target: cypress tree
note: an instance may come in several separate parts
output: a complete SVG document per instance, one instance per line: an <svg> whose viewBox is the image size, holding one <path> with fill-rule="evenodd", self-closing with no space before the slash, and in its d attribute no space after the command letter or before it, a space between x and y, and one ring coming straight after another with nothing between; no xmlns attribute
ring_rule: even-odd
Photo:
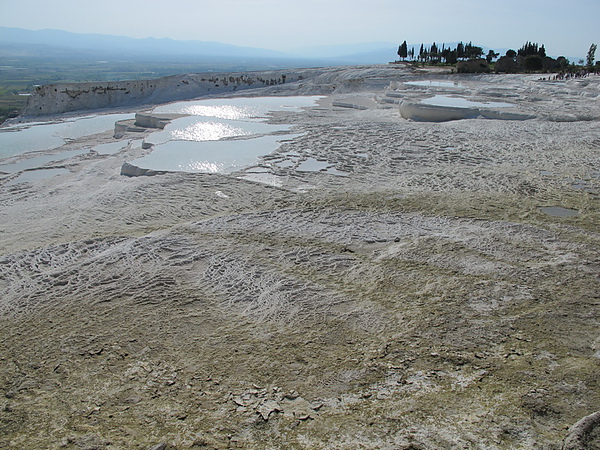
<svg viewBox="0 0 600 450"><path fill-rule="evenodd" d="M461 42L458 43L456 50L457 58L460 59L465 57L465 48L463 43Z"/></svg>
<svg viewBox="0 0 600 450"><path fill-rule="evenodd" d="M597 49L597 45L594 43L592 43L588 51L586 61L588 66L591 67L594 65L595 55L595 53Z"/></svg>
<svg viewBox="0 0 600 450"><path fill-rule="evenodd" d="M435 42L433 42L433 43L430 50L430 54L432 63L438 63L439 61L439 50Z"/></svg>
<svg viewBox="0 0 600 450"><path fill-rule="evenodd" d="M408 55L408 51L407 44L406 40L399 46L398 51L398 56L404 60L405 60Z"/></svg>

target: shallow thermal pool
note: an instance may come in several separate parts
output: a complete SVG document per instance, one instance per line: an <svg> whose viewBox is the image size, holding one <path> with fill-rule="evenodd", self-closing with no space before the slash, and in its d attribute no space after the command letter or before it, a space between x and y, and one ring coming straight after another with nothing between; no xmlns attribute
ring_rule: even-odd
<svg viewBox="0 0 600 450"><path fill-rule="evenodd" d="M64 119L59 121L52 122L19 124L0 128L0 159L31 152L56 149L64 145L67 141L107 131L113 130L116 121L134 118L134 114L106 114Z"/></svg>
<svg viewBox="0 0 600 450"><path fill-rule="evenodd" d="M269 135L247 139L243 139L220 141L209 140L200 142L181 140L170 141L163 145L159 145L147 156L131 161L130 164L140 168L158 171L173 171L211 173L231 173L253 165L257 162L260 156L270 153L278 148L281 142L299 135L286 135Z"/></svg>
<svg viewBox="0 0 600 450"><path fill-rule="evenodd" d="M435 95L434 97L428 98L421 101L421 103L429 105L447 107L470 108L481 108L504 107L513 107L513 104L500 102L476 102L460 97L455 97L443 95Z"/></svg>
<svg viewBox="0 0 600 450"><path fill-rule="evenodd" d="M265 120L271 112L281 111L292 112L304 107L314 106L321 97L315 96L298 96L294 97L271 97L212 99L172 103L154 108L153 113L176 114L189 114L190 116L172 120L162 131L151 134L145 141L154 145L150 155L128 162L140 168L158 171L175 171L221 173L230 173L256 164L260 156L266 155L277 149L281 142L298 136L288 133L292 125L266 123Z"/></svg>
<svg viewBox="0 0 600 450"><path fill-rule="evenodd" d="M433 87L454 88L464 88L464 86L457 82L443 81L430 81L424 80L422 81L413 81L405 82L404 84L408 85L426 87Z"/></svg>
<svg viewBox="0 0 600 450"><path fill-rule="evenodd" d="M265 123L270 113L279 111L292 112L315 105L322 96L295 96L291 97L268 97L213 99L177 102L155 107L153 113L168 113L189 115L171 121L164 130L152 133L145 141L154 145L152 154L131 162L139 167L161 171L217 172L227 173L255 164L260 157L276 150L282 141L297 136L288 132L293 125ZM0 128L0 160L5 159L0 165L0 172L15 173L34 169L94 150L101 155L114 155L129 145L140 148L142 141L119 141L61 152L56 151L69 141L113 130L115 122L135 118L132 113L91 115L61 119L48 122L33 122L8 126ZM14 183L39 179L63 172L46 170L38 173L31 172L15 179ZM34 152L29 158L12 158ZM52 154L44 153L54 149Z"/></svg>
<svg viewBox="0 0 600 450"><path fill-rule="evenodd" d="M82 149L78 150L71 150L53 154L44 154L12 163L2 164L0 166L0 172L11 173L15 173L40 167L50 163L54 163L65 160L69 158L83 154L88 153L90 149Z"/></svg>
<svg viewBox="0 0 600 450"><path fill-rule="evenodd" d="M312 106L322 97L318 96L292 96L288 97L247 97L220 99L208 99L202 100L177 102L156 107L152 112L157 113L184 114L234 120L260 120L266 118L269 112L280 111L298 111L300 108Z"/></svg>
<svg viewBox="0 0 600 450"><path fill-rule="evenodd" d="M66 169L62 168L56 168L52 169L45 169L26 171L7 183L7 185L15 185L20 183L29 182L51 178L57 175L64 174L70 172Z"/></svg>
<svg viewBox="0 0 600 450"><path fill-rule="evenodd" d="M182 141L190 141L194 142L215 141L226 138L249 136L267 134L282 131L286 131L292 126L288 125L273 125L262 122L252 121L233 120L220 118L192 116L188 116L172 120L162 131L153 133L144 140L156 146L169 146L173 148L172 143Z"/></svg>

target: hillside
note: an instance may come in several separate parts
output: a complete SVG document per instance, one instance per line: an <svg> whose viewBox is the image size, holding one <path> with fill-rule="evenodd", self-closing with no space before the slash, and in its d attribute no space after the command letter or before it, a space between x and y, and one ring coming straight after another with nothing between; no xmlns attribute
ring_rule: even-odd
<svg viewBox="0 0 600 450"><path fill-rule="evenodd" d="M154 151L145 144L155 129L133 126L116 135L113 130L73 137L69 132L60 147L3 161L0 176L0 449L276 449L341 450L517 449L578 450L600 448L597 420L600 401L600 257L600 76L551 83L534 75L460 75L395 65L325 68L250 90L219 92L231 97L320 94L314 106L268 114L268 123L292 126L277 149L236 172L154 172L153 176L123 176L122 167ZM397 104L406 99L414 103L437 95L491 103L502 99L529 119L493 120L480 117L436 122L402 119ZM87 106L104 93L77 92L72 84L52 99L88 97ZM6 133L41 133L47 126L40 117ZM259 138L245 135L218 142L226 146ZM118 112L151 112L151 105L122 107ZM75 113L64 122L79 128ZM49 116L60 123L67 115Z"/></svg>

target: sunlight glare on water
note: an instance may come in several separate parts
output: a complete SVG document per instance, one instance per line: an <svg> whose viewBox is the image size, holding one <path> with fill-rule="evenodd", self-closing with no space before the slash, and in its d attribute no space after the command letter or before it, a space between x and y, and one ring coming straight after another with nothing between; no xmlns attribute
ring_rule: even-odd
<svg viewBox="0 0 600 450"><path fill-rule="evenodd" d="M225 138L239 137L266 134L278 131L284 131L290 128L290 125L276 124L272 124L256 121L248 121L225 119L197 116L188 116L172 120L163 130L153 133L145 140L155 145L162 144L172 141L193 141L198 142L219 140Z"/></svg>
<svg viewBox="0 0 600 450"><path fill-rule="evenodd" d="M224 171L225 164L220 164L215 162L203 161L194 161L187 164L179 164L177 171L191 172L214 173L219 173Z"/></svg>
<svg viewBox="0 0 600 450"><path fill-rule="evenodd" d="M300 135L294 134L286 135L267 135L250 139L207 141L195 142L197 141L174 140L156 146L151 153L141 158L131 161L130 164L146 169L173 171L215 173L231 173L252 165L256 163L261 155L270 153L278 147L281 141L292 139Z"/></svg>
<svg viewBox="0 0 600 450"><path fill-rule="evenodd" d="M221 139L226 137L251 135L251 133L240 128L221 122L214 122L198 122L184 128L173 129L171 132L172 139L176 140L197 141L212 141Z"/></svg>
<svg viewBox="0 0 600 450"><path fill-rule="evenodd" d="M197 116L212 117L220 119L241 120L251 121L266 117L269 112L278 111L298 111L300 108L314 105L322 96L291 96L289 97L243 97L223 99L211 99L177 102L156 107L153 112L157 113L186 114Z"/></svg>
<svg viewBox="0 0 600 450"><path fill-rule="evenodd" d="M154 145L151 153L129 163L145 169L173 171L215 173L231 173L256 164L260 156L268 154L277 149L282 140L293 139L299 135L290 134L286 135L280 134L291 129L294 125L279 123L268 123L264 119L268 118L271 112L282 111L291 112L314 105L322 97L318 96L307 97L298 96L294 97L268 97L212 99L178 102L159 106L154 109L154 113L189 114L189 116L173 119L162 131L154 132L145 141Z"/></svg>
<svg viewBox="0 0 600 450"><path fill-rule="evenodd" d="M206 105L194 104L183 108L181 111L182 114L188 114L198 116L202 116L213 117L222 119L239 120L246 118L260 116L260 110L249 106L244 107L231 105Z"/></svg>

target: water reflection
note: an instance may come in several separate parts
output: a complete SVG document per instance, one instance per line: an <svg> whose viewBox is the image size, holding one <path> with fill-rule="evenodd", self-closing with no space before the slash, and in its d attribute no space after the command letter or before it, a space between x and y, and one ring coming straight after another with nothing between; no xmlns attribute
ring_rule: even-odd
<svg viewBox="0 0 600 450"><path fill-rule="evenodd" d="M134 114L107 114L102 115L71 118L56 122L16 124L8 127L0 128L0 158L5 158L29 152L48 150L58 148L65 144L66 140L77 139L82 137L113 130L116 121L134 118Z"/></svg>
<svg viewBox="0 0 600 450"><path fill-rule="evenodd" d="M488 108L493 107L512 107L512 104L500 102L477 102L458 97L454 97L443 95L435 95L434 97L428 98L421 101L421 103L429 105L437 106L454 107L463 108L486 107Z"/></svg>
<svg viewBox="0 0 600 450"><path fill-rule="evenodd" d="M272 152L277 149L281 141L296 137L299 135L268 135L249 139L209 141L198 142L181 140L177 141L170 141L155 147L149 155L129 162L133 165L145 169L160 171L174 171L212 173L231 173L256 164L261 156Z"/></svg>
<svg viewBox="0 0 600 450"><path fill-rule="evenodd" d="M442 87L459 88L463 88L464 86L457 82L441 81L429 81L425 80L423 81L415 81L405 82L406 85L420 86L431 87Z"/></svg>
<svg viewBox="0 0 600 450"><path fill-rule="evenodd" d="M274 125L261 122L249 122L236 120L226 119L215 120L215 118L192 116L174 119L166 126L164 130L151 134L146 140L154 145L164 144L170 141L193 141L197 142L210 141L214 141L226 138L239 137L255 135L267 134L279 131L287 131L291 125Z"/></svg>
<svg viewBox="0 0 600 450"><path fill-rule="evenodd" d="M270 153L277 149L281 141L293 138L298 135L273 134L289 131L292 125L264 123L264 119L272 111L296 111L303 107L313 106L321 96L296 96L294 97L270 97L213 99L179 102L156 107L152 112L160 114L189 114L189 116L172 120L164 129L149 136L145 141L154 145L153 152L144 157L130 162L133 166L159 171L175 171L217 173L230 173L244 169L257 163L259 157Z"/></svg>
<svg viewBox="0 0 600 450"><path fill-rule="evenodd" d="M200 105L196 104L185 107L181 110L183 114L188 114L198 116L206 116L224 119L239 120L261 115L259 109L250 107L243 108L238 106L230 105L223 105L219 106L215 105Z"/></svg>
<svg viewBox="0 0 600 450"><path fill-rule="evenodd" d="M12 180L5 184L8 186L21 183L37 181L51 178L58 175L63 174L69 173L68 169L59 168L55 169L51 169L35 170L24 172Z"/></svg>
<svg viewBox="0 0 600 450"><path fill-rule="evenodd" d="M205 161L193 161L187 164L178 164L178 171L191 172L216 173L223 172L225 167L225 163L220 163Z"/></svg>
<svg viewBox="0 0 600 450"><path fill-rule="evenodd" d="M246 120L262 118L266 117L269 112L278 111L297 111L301 109L299 108L313 106L322 96L291 96L289 97L241 97L225 99L209 99L193 101L176 102L171 104L158 106L153 110L155 113L186 114L224 119L239 120Z"/></svg>
<svg viewBox="0 0 600 450"><path fill-rule="evenodd" d="M54 154L41 155L36 157L25 159L19 162L0 165L0 172L11 173L15 173L26 170L40 167L46 164L65 160L75 156L81 155L89 152L89 149L77 150L65 151L60 153Z"/></svg>
<svg viewBox="0 0 600 450"><path fill-rule="evenodd" d="M320 171L325 170L331 167L331 164L325 161L320 161L313 158L307 158L306 160L302 161L296 170L302 172L316 172Z"/></svg>
<svg viewBox="0 0 600 450"><path fill-rule="evenodd" d="M209 122L199 122L187 127L183 129L176 129L171 132L171 136L176 140L203 141L218 140L225 137L246 135L251 134L239 127L235 127L225 123L224 122Z"/></svg>

